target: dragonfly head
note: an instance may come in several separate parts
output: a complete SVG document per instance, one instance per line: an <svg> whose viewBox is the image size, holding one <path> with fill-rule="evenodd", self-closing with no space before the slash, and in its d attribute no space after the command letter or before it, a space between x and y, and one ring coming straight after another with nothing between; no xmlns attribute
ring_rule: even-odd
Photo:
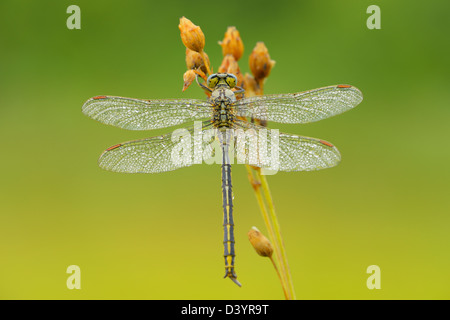
<svg viewBox="0 0 450 320"><path fill-rule="evenodd" d="M225 85L231 88L235 87L237 83L237 78L235 75L228 73L216 73L210 75L207 80L207 86L212 89L213 89L219 85Z"/></svg>

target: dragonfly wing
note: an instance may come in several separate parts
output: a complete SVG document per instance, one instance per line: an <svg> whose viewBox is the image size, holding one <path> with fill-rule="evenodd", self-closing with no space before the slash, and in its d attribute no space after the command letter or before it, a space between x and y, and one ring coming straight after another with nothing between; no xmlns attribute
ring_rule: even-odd
<svg viewBox="0 0 450 320"><path fill-rule="evenodd" d="M239 121L235 124L237 129L241 129L247 132L244 147L242 140L240 142L237 134L235 141L236 159L238 163L244 163L263 168L271 169L279 171L308 171L324 169L336 166L340 161L341 157L338 149L329 142L319 139L283 133L244 121ZM258 137L258 144L256 149L250 142L252 134L248 133L254 131ZM260 133L267 138L261 139Z"/></svg>
<svg viewBox="0 0 450 320"><path fill-rule="evenodd" d="M103 169L110 171L128 173L156 173L170 171L189 166L196 163L201 163L203 151L215 138L214 136L208 137L203 137L204 134L211 125L209 121L203 122L203 130L198 130L193 126L176 130L172 133L160 136L126 142L118 144L107 149L103 152L98 161L99 166Z"/></svg>
<svg viewBox="0 0 450 320"><path fill-rule="evenodd" d="M211 106L209 102L203 100L189 99L157 100L147 100L110 96L97 96L86 101L82 108L83 113L92 118L102 123L130 130L147 130L168 127L181 124L190 121L200 120L211 116Z"/></svg>
<svg viewBox="0 0 450 320"><path fill-rule="evenodd" d="M335 85L316 89L299 93L289 94L282 94L259 96L251 97L239 100L235 104L237 108L239 116L245 117L249 117L257 119L282 123L306 123L318 121L344 112L356 106L362 101L363 97L361 91L354 86L346 85Z"/></svg>
<svg viewBox="0 0 450 320"><path fill-rule="evenodd" d="M340 162L341 158L340 154L337 148L330 143L326 141L314 138L282 133L280 133L279 144L279 171L308 171L317 170L334 167Z"/></svg>

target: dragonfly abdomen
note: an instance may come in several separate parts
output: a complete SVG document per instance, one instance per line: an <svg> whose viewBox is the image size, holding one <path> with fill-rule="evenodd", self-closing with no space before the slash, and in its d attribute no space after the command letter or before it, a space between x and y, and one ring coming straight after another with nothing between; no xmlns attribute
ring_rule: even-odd
<svg viewBox="0 0 450 320"><path fill-rule="evenodd" d="M231 165L229 160L228 147L228 143L223 143L222 146L223 155L222 170L222 185L223 207L223 216L224 238L223 242L224 246L225 270L225 277L228 277L239 286L242 286L237 280L237 276L234 269L235 249L233 210L233 199L231 179Z"/></svg>

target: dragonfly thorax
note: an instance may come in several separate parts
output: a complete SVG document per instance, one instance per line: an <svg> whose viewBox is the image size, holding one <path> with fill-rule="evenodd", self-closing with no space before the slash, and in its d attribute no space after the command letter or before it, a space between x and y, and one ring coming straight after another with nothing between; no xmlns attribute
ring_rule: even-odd
<svg viewBox="0 0 450 320"><path fill-rule="evenodd" d="M209 76L207 82L208 87L212 89L211 94L210 101L213 107L213 117L212 122L217 127L229 127L232 121L234 121L235 113L234 103L236 102L235 92L231 89L236 87L237 82L237 78L235 75L227 73L217 73Z"/></svg>
<svg viewBox="0 0 450 320"><path fill-rule="evenodd" d="M236 102L236 97L234 92L226 85L219 85L211 92L210 102L215 106L219 105L223 103L229 105L230 105Z"/></svg>
<svg viewBox="0 0 450 320"><path fill-rule="evenodd" d="M236 111L233 105L236 101L236 97L233 91L228 86L224 84L225 85L218 85L211 94L210 101L213 107L213 117L212 121L215 127L229 127L232 122L234 122L235 116Z"/></svg>

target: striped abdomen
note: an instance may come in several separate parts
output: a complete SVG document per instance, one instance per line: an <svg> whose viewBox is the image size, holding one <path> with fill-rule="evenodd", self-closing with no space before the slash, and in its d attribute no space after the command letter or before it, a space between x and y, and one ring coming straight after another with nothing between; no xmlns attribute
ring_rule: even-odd
<svg viewBox="0 0 450 320"><path fill-rule="evenodd" d="M233 199L231 177L231 167L228 150L229 144L222 142L223 161L222 162L222 186L223 208L223 216L224 238L223 242L224 246L225 270L225 277L228 277L239 286L242 286L237 280L237 276L234 269L235 249L233 213Z"/></svg>

